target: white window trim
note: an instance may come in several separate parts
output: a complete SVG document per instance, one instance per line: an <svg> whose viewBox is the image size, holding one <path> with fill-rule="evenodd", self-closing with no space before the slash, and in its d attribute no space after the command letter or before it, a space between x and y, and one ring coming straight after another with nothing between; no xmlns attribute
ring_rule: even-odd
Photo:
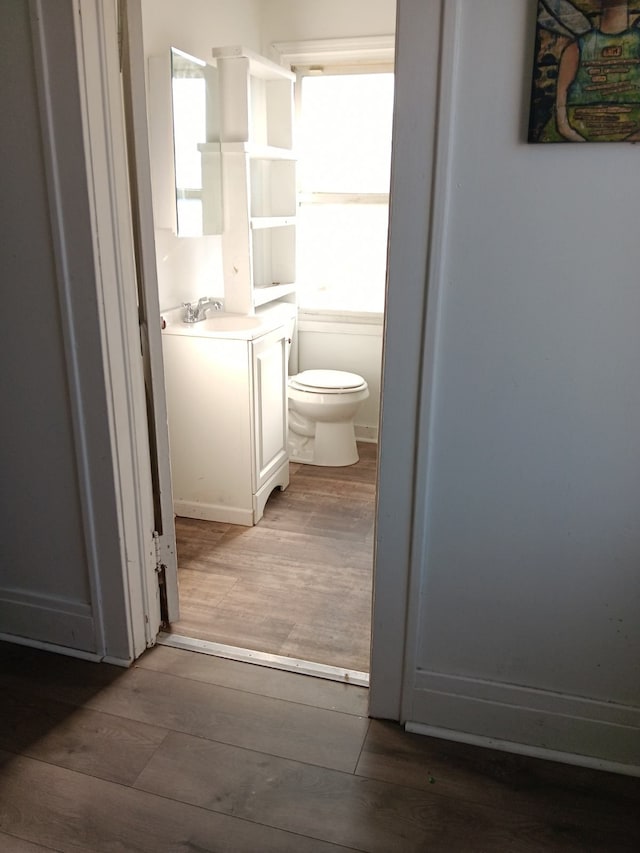
<svg viewBox="0 0 640 853"><path fill-rule="evenodd" d="M363 64L393 66L395 54L395 35L384 35L380 36L282 42L273 43L272 50L281 64L290 66L313 65L330 65L337 66L344 65Z"/></svg>
<svg viewBox="0 0 640 853"><path fill-rule="evenodd" d="M389 193L360 193L346 192L342 193L338 192L299 192L298 199L301 203L308 204L389 204Z"/></svg>

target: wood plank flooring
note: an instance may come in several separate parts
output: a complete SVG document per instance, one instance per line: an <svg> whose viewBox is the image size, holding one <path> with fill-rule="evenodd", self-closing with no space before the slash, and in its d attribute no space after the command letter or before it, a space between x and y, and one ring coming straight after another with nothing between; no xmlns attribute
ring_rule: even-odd
<svg viewBox="0 0 640 853"><path fill-rule="evenodd" d="M118 853L327 853L351 850L372 853L494 853L583 853L640 850L640 780L407 734L396 724L366 719L367 689L163 647L150 650L128 671L0 642L0 852L5 853L81 852Z"/></svg>
<svg viewBox="0 0 640 853"><path fill-rule="evenodd" d="M372 585L373 541L377 448L374 444L360 443L360 462L344 468L327 468L291 463L290 486L283 492L276 490L268 500L263 519L254 528L183 518L176 519L181 618L170 627L174 634L361 671L369 671L370 621Z"/></svg>

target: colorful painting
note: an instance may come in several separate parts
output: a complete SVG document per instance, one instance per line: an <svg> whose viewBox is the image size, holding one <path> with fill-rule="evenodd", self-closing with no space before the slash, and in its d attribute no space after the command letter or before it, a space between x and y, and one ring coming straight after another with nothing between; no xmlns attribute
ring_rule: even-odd
<svg viewBox="0 0 640 853"><path fill-rule="evenodd" d="M529 142L579 142L640 141L640 0L539 0L529 133Z"/></svg>

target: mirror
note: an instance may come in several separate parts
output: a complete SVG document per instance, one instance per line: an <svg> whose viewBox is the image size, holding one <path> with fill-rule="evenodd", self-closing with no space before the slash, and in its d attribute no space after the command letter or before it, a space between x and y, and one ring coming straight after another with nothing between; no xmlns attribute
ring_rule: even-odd
<svg viewBox="0 0 640 853"><path fill-rule="evenodd" d="M222 233L222 190L220 153L218 75L216 67L171 47L172 104L177 234L182 238Z"/></svg>

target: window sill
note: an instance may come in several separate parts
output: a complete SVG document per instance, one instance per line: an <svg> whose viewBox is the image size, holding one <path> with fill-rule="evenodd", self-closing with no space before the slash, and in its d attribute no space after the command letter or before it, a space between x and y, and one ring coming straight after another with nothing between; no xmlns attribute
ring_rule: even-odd
<svg viewBox="0 0 640 853"><path fill-rule="evenodd" d="M304 333L329 334L356 337L382 338L383 332L383 314L378 312L328 311L314 311L306 309L298 311L298 331Z"/></svg>
<svg viewBox="0 0 640 853"><path fill-rule="evenodd" d="M346 324L356 324L382 326L384 321L384 312L378 312L355 311L345 310L341 311L337 310L298 308L298 317L299 321L307 321L319 323Z"/></svg>

